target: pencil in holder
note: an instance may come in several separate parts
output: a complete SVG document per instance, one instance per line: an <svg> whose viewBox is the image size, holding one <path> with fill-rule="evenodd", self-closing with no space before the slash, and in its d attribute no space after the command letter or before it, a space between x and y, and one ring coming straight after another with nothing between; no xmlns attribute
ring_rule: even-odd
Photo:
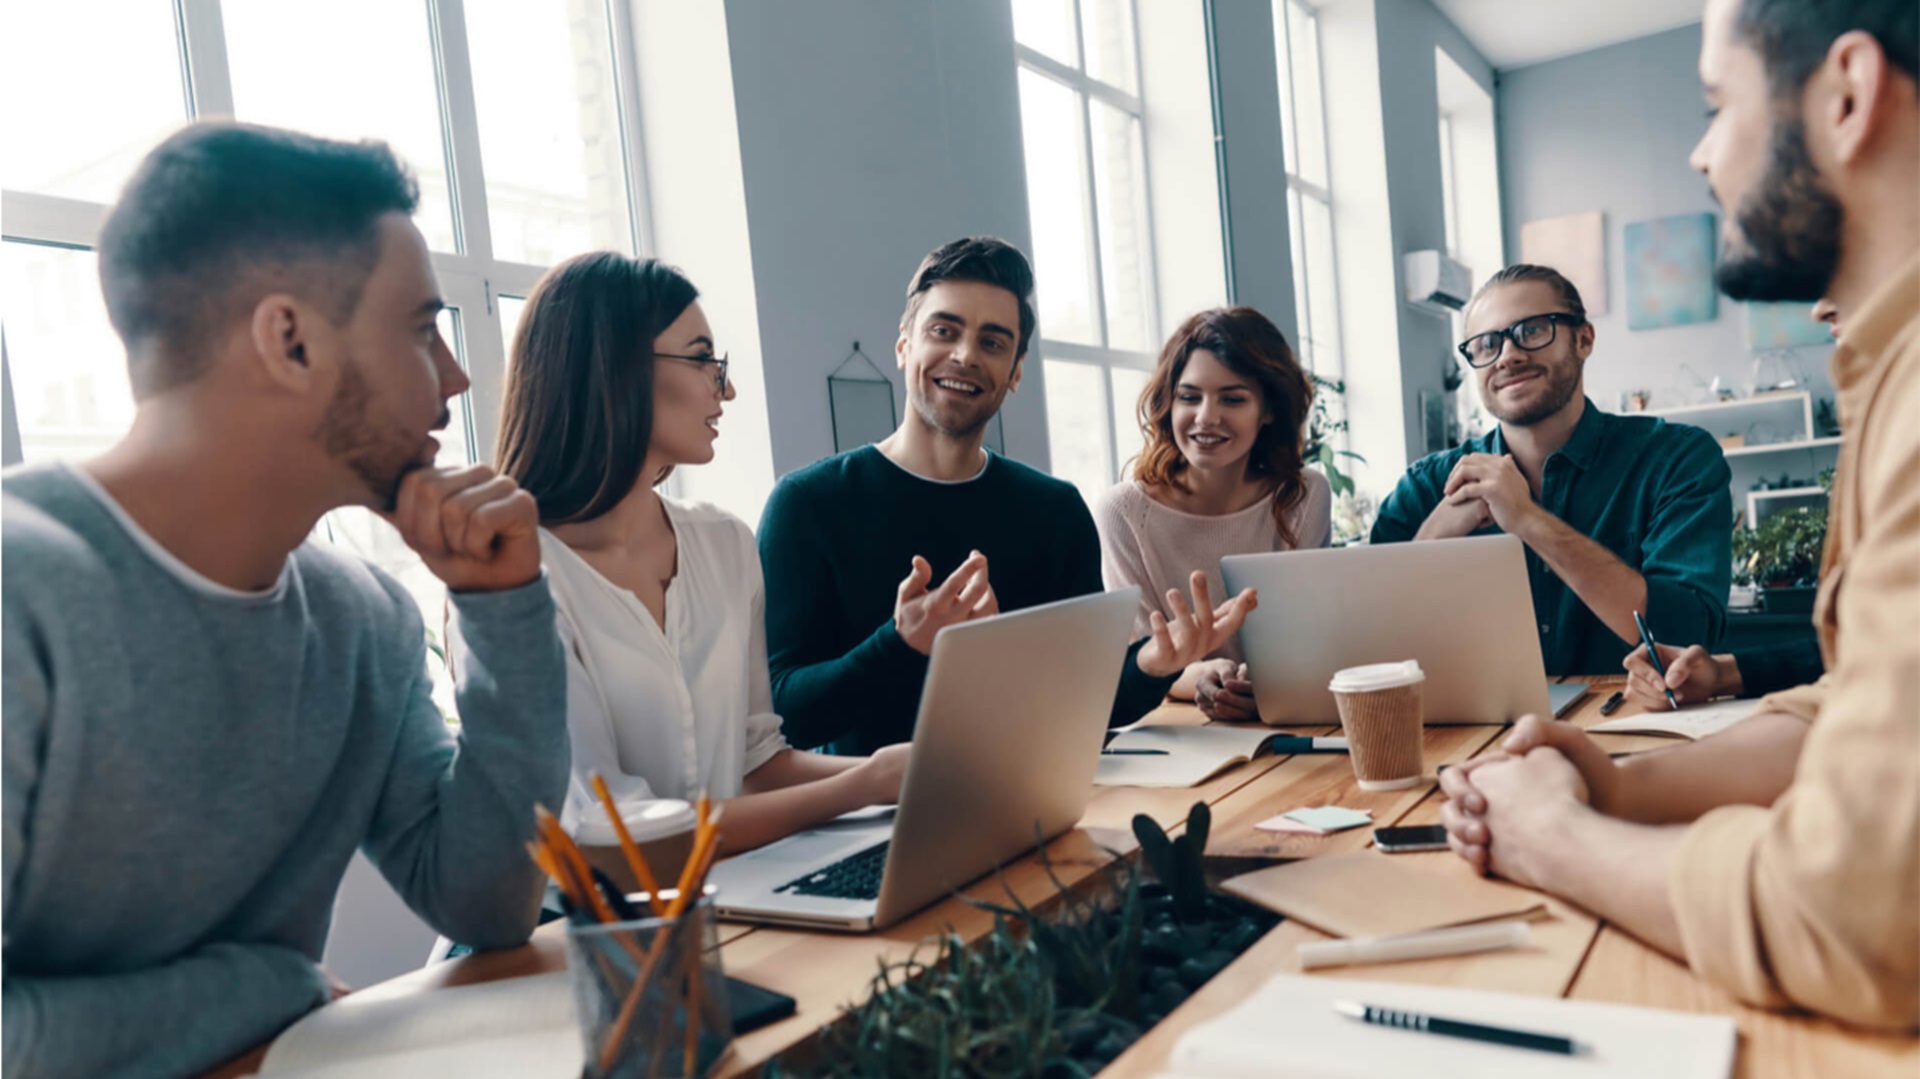
<svg viewBox="0 0 1920 1079"><path fill-rule="evenodd" d="M568 961L583 1041L586 1079L692 1079L705 1075L725 1051L733 1036L719 950L712 894L711 889L678 916L593 924L573 923L566 930ZM631 896L636 909L647 909L646 895ZM661 899L670 900L675 893L666 890Z"/></svg>

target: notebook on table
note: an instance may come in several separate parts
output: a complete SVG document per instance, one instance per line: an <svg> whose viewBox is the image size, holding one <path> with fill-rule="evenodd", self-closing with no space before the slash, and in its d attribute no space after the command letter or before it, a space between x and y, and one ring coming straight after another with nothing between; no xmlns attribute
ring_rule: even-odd
<svg viewBox="0 0 1920 1079"><path fill-rule="evenodd" d="M1385 1075L1434 1079L1729 1079L1736 1055L1737 1031L1733 1019L1620 1005L1430 986L1358 981L1337 978L1279 975L1223 1016L1190 1031L1177 1042L1160 1079L1376 1079ZM1412 1011L1431 1016L1572 1037L1591 1051L1568 1056L1360 1023L1337 1014L1332 1007L1339 1000Z"/></svg>
<svg viewBox="0 0 1920 1079"><path fill-rule="evenodd" d="M1697 740L1727 729L1754 714L1759 702L1752 700L1728 700L1690 706L1677 711L1661 713L1646 713L1614 719L1588 728L1589 733L1669 735L1690 740Z"/></svg>
<svg viewBox="0 0 1920 1079"><path fill-rule="evenodd" d="M1152 787L1193 787L1232 767L1255 758L1275 737L1296 737L1269 728L1238 726L1147 725L1119 732L1108 744L1108 750L1136 750L1161 751L1140 755L1102 755L1095 776L1096 785Z"/></svg>
<svg viewBox="0 0 1920 1079"><path fill-rule="evenodd" d="M1222 883L1222 890L1332 935L1346 937L1390 936L1501 919L1530 917L1546 911L1542 896L1524 888L1475 876L1461 863L1441 869L1410 864L1406 857L1361 850L1355 853L1297 861L1233 877Z"/></svg>

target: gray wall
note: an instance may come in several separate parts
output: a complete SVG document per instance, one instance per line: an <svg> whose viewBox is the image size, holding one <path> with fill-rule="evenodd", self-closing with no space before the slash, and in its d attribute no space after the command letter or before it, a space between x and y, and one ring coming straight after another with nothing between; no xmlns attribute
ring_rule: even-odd
<svg viewBox="0 0 1920 1079"><path fill-rule="evenodd" d="M1624 390L1646 388L1656 409L1705 400L1705 384L1716 377L1742 395L1748 392L1753 355L1746 346L1743 307L1721 296L1715 322L1631 332L1626 325L1623 237L1627 223L1689 212L1719 212L1704 178L1688 167L1687 157L1707 125L1696 71L1701 31L1697 24L1559 60L1501 73L1497 99L1508 260L1520 257L1520 227L1527 221L1598 209L1605 211L1610 313L1594 319L1598 341L1587 371L1588 392L1601 407L1617 411ZM1826 346L1795 350L1794 364L1818 395L1831 396L1825 365Z"/></svg>
<svg viewBox="0 0 1920 1079"><path fill-rule="evenodd" d="M781 475L833 452L826 377L846 358L853 340L895 379L897 408L906 407L892 352L908 279L923 255L942 242L969 234L993 234L1031 251L1011 14L1008 4L921 0L811 0L805 3L728 0L727 25L770 424L774 472ZM1041 369L1031 354L1021 387L1003 409L1005 447L1009 455L1044 469L1048 463Z"/></svg>

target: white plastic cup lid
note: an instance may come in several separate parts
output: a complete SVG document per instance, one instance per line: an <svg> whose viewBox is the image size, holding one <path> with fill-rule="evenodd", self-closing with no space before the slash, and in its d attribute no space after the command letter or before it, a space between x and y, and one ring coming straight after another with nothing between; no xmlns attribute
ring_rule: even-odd
<svg viewBox="0 0 1920 1079"><path fill-rule="evenodd" d="M1426 679L1417 659L1399 662L1365 665L1347 668L1336 672L1329 686L1330 690L1337 693L1357 693L1372 692L1419 684Z"/></svg>
<svg viewBox="0 0 1920 1079"><path fill-rule="evenodd" d="M676 799L657 799L622 806L622 820L635 843L647 843L690 831L695 828L697 817L689 802ZM579 844L591 846L618 846L619 840L602 806L596 803L584 813L574 836Z"/></svg>

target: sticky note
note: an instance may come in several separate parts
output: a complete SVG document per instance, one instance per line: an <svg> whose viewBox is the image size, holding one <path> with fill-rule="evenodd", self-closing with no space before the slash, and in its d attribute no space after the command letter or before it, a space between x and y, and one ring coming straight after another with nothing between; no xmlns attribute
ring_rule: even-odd
<svg viewBox="0 0 1920 1079"><path fill-rule="evenodd" d="M1299 833L1315 835L1328 834L1321 829L1291 819L1283 814L1259 822L1254 826L1258 829L1273 832Z"/></svg>
<svg viewBox="0 0 1920 1079"><path fill-rule="evenodd" d="M1340 807L1327 806L1297 809L1282 815L1287 818L1323 832L1333 832L1361 826L1371 823L1370 812L1352 810Z"/></svg>

